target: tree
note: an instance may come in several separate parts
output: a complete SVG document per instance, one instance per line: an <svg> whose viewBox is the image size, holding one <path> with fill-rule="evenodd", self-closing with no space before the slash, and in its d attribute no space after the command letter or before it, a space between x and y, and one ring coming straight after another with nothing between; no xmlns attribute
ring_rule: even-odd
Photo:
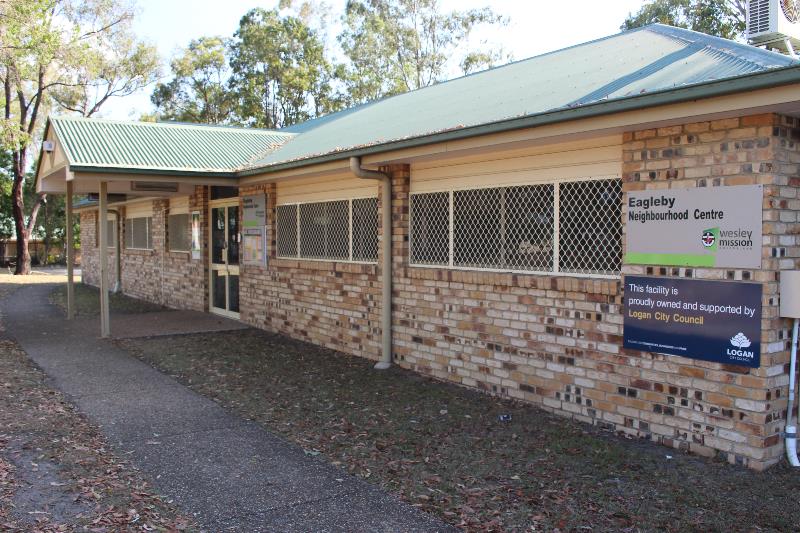
<svg viewBox="0 0 800 533"><path fill-rule="evenodd" d="M29 239L34 230L43 198L39 197L26 213L24 193L31 146L40 133L41 117L54 106L92 116L111 97L129 94L152 82L157 72L157 57L154 49L136 41L131 34L132 8L125 0L3 0L0 4L0 80L3 90L0 100L3 112L0 128L0 146L11 151L13 180L11 198L17 246L16 274L30 274Z"/></svg>
<svg viewBox="0 0 800 533"><path fill-rule="evenodd" d="M171 62L172 80L166 83L158 83L151 96L158 118L177 121L213 124L227 124L233 122L236 101L227 86L231 74L228 59L228 42L221 37L203 37L191 41L186 49Z"/></svg>
<svg viewBox="0 0 800 533"><path fill-rule="evenodd" d="M300 18L290 15L282 17L277 10L268 10L257 8L246 13L242 19L231 46L231 74L230 86L237 99L237 114L239 122L249 126L267 128L279 128L301 122L328 112L337 110L341 104L334 95L331 83L332 77L332 68L325 55L325 49L322 39Z"/></svg>
<svg viewBox="0 0 800 533"><path fill-rule="evenodd" d="M660 23L694 30L700 32L729 39L735 39L742 36L746 28L746 22L747 0L648 0L636 14L630 14L620 27L623 31L655 23Z"/></svg>
<svg viewBox="0 0 800 533"><path fill-rule="evenodd" d="M352 103L361 103L431 85L443 80L447 75L447 65L456 60L465 73L491 66L503 58L502 52L489 49L478 51L461 51L472 32L479 25L503 25L508 21L487 8L442 13L437 0L348 0L343 20L344 28L338 39L350 64L340 69Z"/></svg>

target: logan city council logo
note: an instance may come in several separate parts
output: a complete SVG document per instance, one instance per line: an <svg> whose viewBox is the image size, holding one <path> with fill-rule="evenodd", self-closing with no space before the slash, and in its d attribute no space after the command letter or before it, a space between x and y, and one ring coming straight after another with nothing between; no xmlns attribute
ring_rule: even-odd
<svg viewBox="0 0 800 533"><path fill-rule="evenodd" d="M751 347L751 341L741 331L730 339L730 343L735 348L728 348L726 353L730 356L734 356L740 360L745 359L754 359L754 352L744 349Z"/></svg>

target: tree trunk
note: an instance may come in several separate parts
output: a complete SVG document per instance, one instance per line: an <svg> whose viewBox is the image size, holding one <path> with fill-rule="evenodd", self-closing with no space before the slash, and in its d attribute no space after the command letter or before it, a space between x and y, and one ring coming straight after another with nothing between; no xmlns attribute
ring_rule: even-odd
<svg viewBox="0 0 800 533"><path fill-rule="evenodd" d="M27 275L31 273L31 259L28 247L29 235L24 223L24 211L23 188L24 176L15 175L12 190L12 207L17 239L15 275Z"/></svg>

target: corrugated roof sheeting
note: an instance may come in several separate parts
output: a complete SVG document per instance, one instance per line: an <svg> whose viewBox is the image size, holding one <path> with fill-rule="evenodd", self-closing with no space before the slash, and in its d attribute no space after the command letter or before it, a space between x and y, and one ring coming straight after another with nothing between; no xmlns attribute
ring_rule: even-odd
<svg viewBox="0 0 800 533"><path fill-rule="evenodd" d="M253 165L264 166L393 141L584 105L597 101L621 98L788 66L798 62L780 54L687 30L660 25L654 25L579 45L382 100L356 109L338 113L293 129L302 133Z"/></svg>
<svg viewBox="0 0 800 533"><path fill-rule="evenodd" d="M263 130L179 124L136 122L124 122L64 117L58 117L50 119L68 155L71 165L80 166L143 168L158 170L233 171L248 164L256 154L265 154L290 138L292 134Z"/></svg>
<svg viewBox="0 0 800 533"><path fill-rule="evenodd" d="M643 94L696 85L800 64L789 57L747 45L670 26L651 25L370 103L276 131L161 123L119 122L90 119L56 118L51 121L64 145L71 165L134 169L231 172L268 170L271 165L323 156L477 126L578 108L595 102L621 100Z"/></svg>

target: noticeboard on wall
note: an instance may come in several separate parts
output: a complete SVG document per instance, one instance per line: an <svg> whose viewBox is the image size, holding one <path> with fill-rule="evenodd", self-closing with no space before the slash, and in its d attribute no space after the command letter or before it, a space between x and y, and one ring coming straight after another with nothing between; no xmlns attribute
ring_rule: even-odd
<svg viewBox="0 0 800 533"><path fill-rule="evenodd" d="M626 276L624 280L624 348L675 355L696 359L752 367L760 367L760 349L762 306L762 284L754 283L662 278L638 276Z"/></svg>
<svg viewBox="0 0 800 533"><path fill-rule="evenodd" d="M250 229L254 229L266 226L267 222L266 213L266 195L263 193L259 194L247 195L242 197L242 205L243 209L242 218L242 228L245 230Z"/></svg>
<svg viewBox="0 0 800 533"><path fill-rule="evenodd" d="M628 192L626 199L626 248L624 258L626 264L703 267L748 268L761 268L763 191L763 185L744 185L738 186L707 187L688 189L637 191Z"/></svg>
<svg viewBox="0 0 800 533"><path fill-rule="evenodd" d="M264 193L242 196L242 262L246 265L266 266L268 257L266 239L266 226L267 222L266 209L266 197Z"/></svg>

